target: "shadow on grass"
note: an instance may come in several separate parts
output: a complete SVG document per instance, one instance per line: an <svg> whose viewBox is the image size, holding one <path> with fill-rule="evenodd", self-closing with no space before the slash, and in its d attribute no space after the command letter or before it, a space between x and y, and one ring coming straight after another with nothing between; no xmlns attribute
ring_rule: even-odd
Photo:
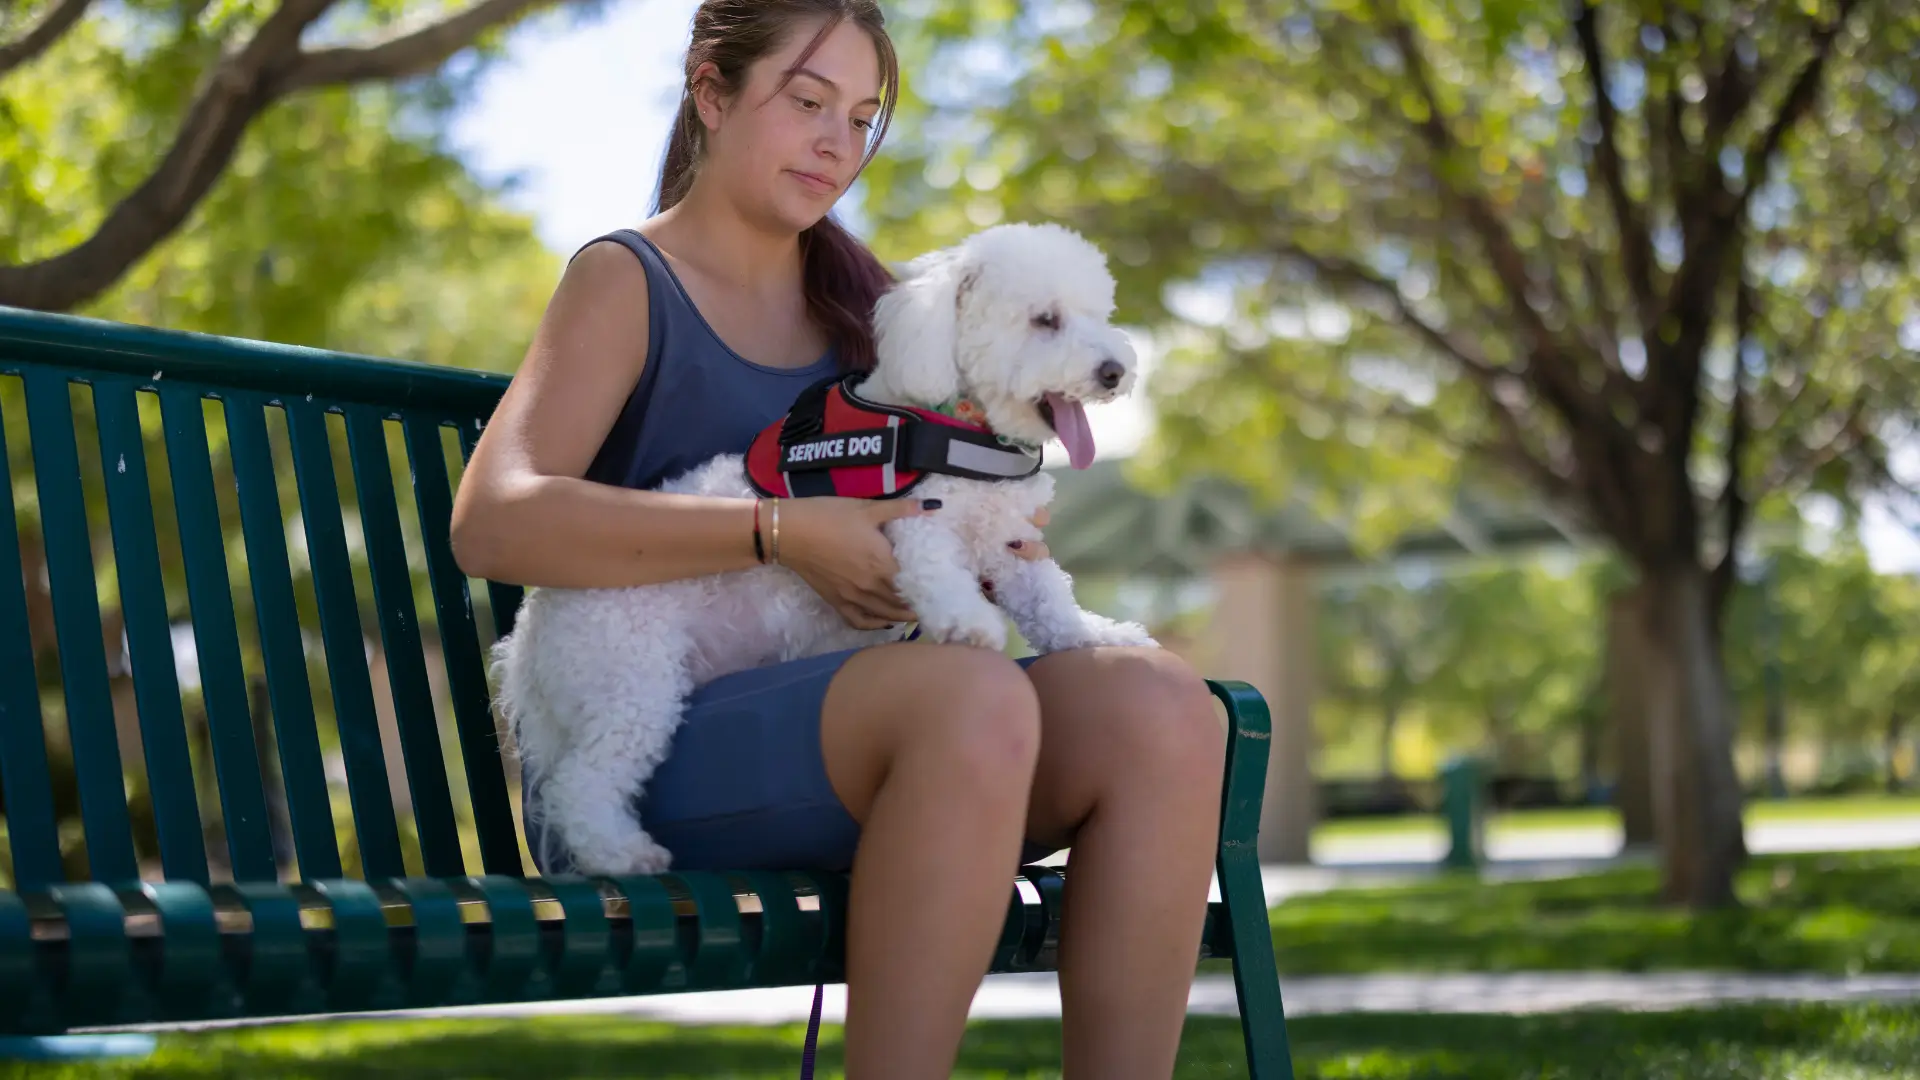
<svg viewBox="0 0 1920 1080"><path fill-rule="evenodd" d="M1645 868L1620 869L1569 879L1485 884L1465 875L1407 886L1348 890L1291 899L1272 911L1274 941L1283 975L1385 971L1648 970L1692 969L1845 972L1917 970L1920 960L1920 851L1757 857L1739 876L1740 909L1697 915L1659 903L1657 873Z"/></svg>

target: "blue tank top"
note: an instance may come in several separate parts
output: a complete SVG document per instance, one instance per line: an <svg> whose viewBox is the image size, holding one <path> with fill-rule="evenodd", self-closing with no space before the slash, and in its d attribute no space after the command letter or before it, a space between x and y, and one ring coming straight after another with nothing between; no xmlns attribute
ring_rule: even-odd
<svg viewBox="0 0 1920 1080"><path fill-rule="evenodd" d="M800 368L774 368L749 361L727 346L702 315L658 248L638 231L625 228L582 245L608 241L625 245L642 263L647 277L650 333L642 375L585 474L586 479L629 488L651 488L723 453L744 453L756 434L785 414L805 387L837 371L837 352L831 345L819 360Z"/></svg>

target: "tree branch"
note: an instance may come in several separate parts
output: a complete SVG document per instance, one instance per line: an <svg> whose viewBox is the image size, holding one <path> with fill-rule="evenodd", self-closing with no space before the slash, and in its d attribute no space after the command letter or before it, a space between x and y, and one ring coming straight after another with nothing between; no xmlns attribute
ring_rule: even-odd
<svg viewBox="0 0 1920 1080"><path fill-rule="evenodd" d="M487 31L513 21L533 9L550 4L554 0L483 0L441 21L391 39L366 46L329 48L303 53L272 82L272 92L277 96L317 87L380 80L396 80L431 72Z"/></svg>
<svg viewBox="0 0 1920 1080"><path fill-rule="evenodd" d="M1747 154L1744 171L1746 180L1735 207L1735 214L1743 213L1757 189L1763 185L1768 177L1774 156L1789 130L1808 112L1817 96L1826 63L1831 55L1833 42L1860 0L1839 0L1837 16L1830 24L1815 28L1812 39L1813 54L1795 77L1773 120Z"/></svg>
<svg viewBox="0 0 1920 1080"><path fill-rule="evenodd" d="M300 34L338 0L284 0L247 43L215 66L186 112L171 147L148 177L109 211L92 235L67 251L37 262L0 267L0 304L51 311L66 311L109 289L135 263L179 228L224 173L249 125L277 99L299 88L387 77L449 55L483 31L546 0L485 0L477 7L393 41L363 49L328 49L309 54L299 53Z"/></svg>
<svg viewBox="0 0 1920 1080"><path fill-rule="evenodd" d="M1405 425L1451 451L1523 475L1544 489L1543 495L1550 500L1572 501L1578 496L1572 479L1552 466L1535 451L1508 438L1496 441L1464 438L1440 425L1431 411L1399 401L1381 402L1377 408L1369 408L1344 397L1333 397L1305 387L1273 364L1258 364L1257 374L1271 390L1328 411L1344 419L1375 423L1385 420ZM1496 402L1488 407L1503 412L1507 407Z"/></svg>
<svg viewBox="0 0 1920 1080"><path fill-rule="evenodd" d="M1623 164L1618 148L1617 113L1608 81L1598 26L1598 10L1592 0L1583 0L1574 21L1595 102L1599 139L1594 160L1602 186L1612 207L1625 274L1643 332L1650 328L1657 311L1652 244L1644 217L1626 187Z"/></svg>
<svg viewBox="0 0 1920 1080"><path fill-rule="evenodd" d="M1489 454L1538 481L1552 498L1572 494L1571 474L1529 448L1522 418L1516 414L1509 398L1520 380L1517 374L1487 361L1470 345L1429 322L1416 311L1391 281L1352 261L1312 252L1289 243L1276 246L1276 253L1302 261L1347 292L1359 292L1387 302L1393 310L1393 319L1454 363L1476 386L1502 432L1500 443L1477 444L1478 449L1458 443L1457 438L1444 434L1427 418L1426 432L1463 450ZM1427 416L1418 410L1407 410L1411 414L1399 418L1411 421L1411 415Z"/></svg>
<svg viewBox="0 0 1920 1080"><path fill-rule="evenodd" d="M1712 610L1722 610L1734 583L1738 544L1750 511L1750 496L1742 490L1743 464L1752 433L1750 382L1742 352L1750 340L1757 315L1758 295L1749 279L1742 272L1735 303L1735 355L1733 367L1733 393L1724 461L1726 476L1718 501L1723 513L1724 551L1709 577Z"/></svg>
<svg viewBox="0 0 1920 1080"><path fill-rule="evenodd" d="M1746 156L1745 183L1737 193L1730 193L1717 178L1708 180L1708 186L1688 200L1698 211L1682 215L1687 225L1686 256L1673 278L1661 320L1682 313L1694 313L1666 356L1671 362L1670 379L1677 385L1691 385L1698 378L1698 367L1708 328L1696 315L1707 309L1725 270L1726 255L1755 192L1766 183L1778 148L1789 130L1805 116L1816 97L1833 40L1858 5L1858 0L1839 0L1839 13L1831 23L1815 28L1812 55L1796 75L1773 120ZM1693 420L1691 407L1668 417L1668 437L1681 439Z"/></svg>
<svg viewBox="0 0 1920 1080"><path fill-rule="evenodd" d="M0 76L33 60L51 46L81 19L93 0L61 0L40 22L16 40L0 44Z"/></svg>

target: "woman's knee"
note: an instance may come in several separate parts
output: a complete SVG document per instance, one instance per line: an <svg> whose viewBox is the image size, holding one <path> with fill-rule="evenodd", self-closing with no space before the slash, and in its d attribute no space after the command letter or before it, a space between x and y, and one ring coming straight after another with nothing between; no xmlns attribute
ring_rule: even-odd
<svg viewBox="0 0 1920 1080"><path fill-rule="evenodd" d="M1030 787L1040 748L1040 710L1037 695L1023 668L1003 655L971 647L915 642L873 648L851 660L830 689L822 719L822 742L829 778L844 803L858 818L890 774L909 757L936 760L942 776L959 779L968 791L989 798L1024 794Z"/></svg>
<svg viewBox="0 0 1920 1080"><path fill-rule="evenodd" d="M973 780L996 789L1003 787L1024 792L1029 787L1038 756L1041 734L1039 699L1023 668L1003 655L971 647L931 646L940 652L928 665L935 671L916 716L908 718L906 741L909 750L939 755L948 768L965 773Z"/></svg>
<svg viewBox="0 0 1920 1080"><path fill-rule="evenodd" d="M1130 767L1151 771L1165 783L1214 790L1223 775L1226 736L1224 724L1215 710L1215 700L1204 679L1178 655L1159 649L1129 649L1112 664L1110 686L1116 706L1111 717L1112 735Z"/></svg>

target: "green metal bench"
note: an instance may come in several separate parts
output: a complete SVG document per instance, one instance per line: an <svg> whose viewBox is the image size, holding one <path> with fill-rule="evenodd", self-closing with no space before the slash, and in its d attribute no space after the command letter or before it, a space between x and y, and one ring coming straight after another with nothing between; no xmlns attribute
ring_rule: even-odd
<svg viewBox="0 0 1920 1080"><path fill-rule="evenodd" d="M683 873L627 878L530 877L483 671L485 645L510 627L520 590L464 577L447 545L452 485L507 380L472 372L0 308L0 487L14 494L0 509L0 789L10 862L0 895L0 1035L47 1035L124 1025L607 997L840 981L847 884L842 875ZM1231 718L1217 901L1209 907L1201 957L1232 959L1252 1076L1292 1076L1255 842L1269 743L1269 711L1251 686L1213 683ZM1055 962L1063 871L1035 865L1017 875L994 972L1050 970Z"/></svg>

